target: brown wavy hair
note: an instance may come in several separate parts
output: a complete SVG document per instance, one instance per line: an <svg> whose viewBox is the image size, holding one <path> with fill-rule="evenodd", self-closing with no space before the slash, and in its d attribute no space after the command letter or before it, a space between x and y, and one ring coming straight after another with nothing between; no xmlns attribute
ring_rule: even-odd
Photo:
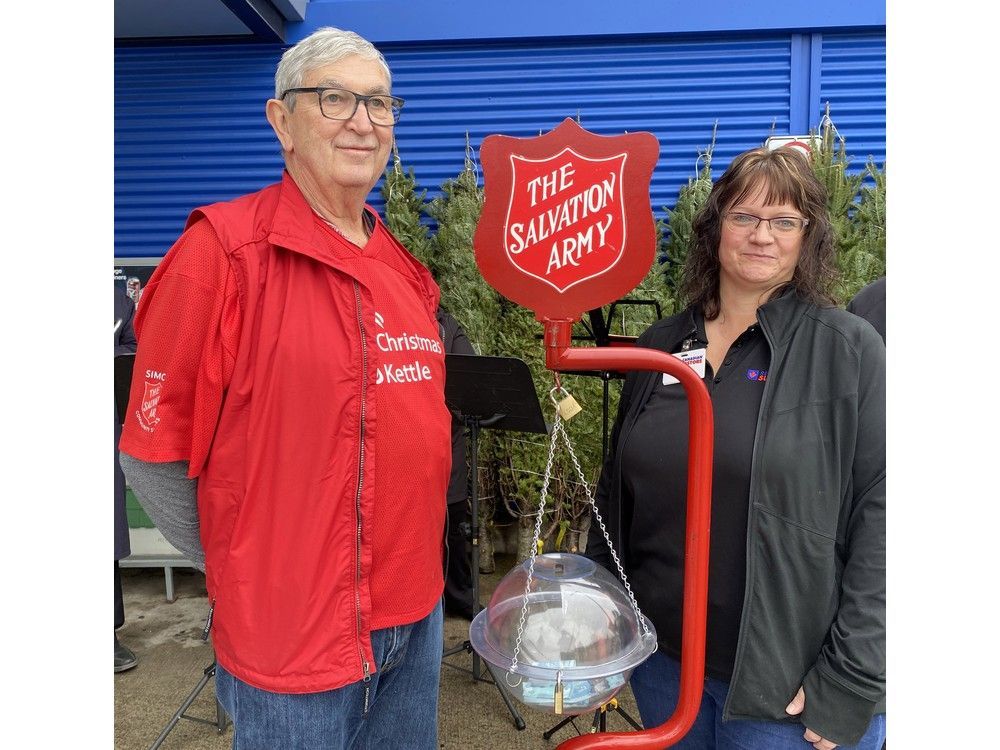
<svg viewBox="0 0 1000 750"><path fill-rule="evenodd" d="M791 203L809 220L803 236L801 252L792 279L775 287L771 298L793 288L804 298L820 306L835 305L830 289L836 274L832 229L826 202L826 190L816 177L807 158L800 151L790 148L767 149L762 147L747 151L736 157L724 174L714 185L707 201L693 222L693 242L683 268L679 294L690 306L700 306L707 321L715 319L720 313L719 285L721 268L718 253L721 237L723 215L726 211L762 187L766 188L766 204Z"/></svg>

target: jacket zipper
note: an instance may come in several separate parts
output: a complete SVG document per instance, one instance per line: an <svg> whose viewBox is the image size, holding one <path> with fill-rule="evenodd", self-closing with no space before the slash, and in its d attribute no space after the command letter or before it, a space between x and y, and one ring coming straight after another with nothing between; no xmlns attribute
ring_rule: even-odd
<svg viewBox="0 0 1000 750"><path fill-rule="evenodd" d="M772 337L762 315L757 315L761 331L767 343L771 354L768 376L762 393L755 433L751 462L751 467L749 480L748 513L745 560L746 568L745 588L736 654L734 658L733 671L730 682L730 686L736 683L746 643L744 624L747 616L748 604L750 599L752 571L751 564L751 550L754 509L756 494L755 478L758 473L760 438L768 404L771 384L775 379L775 350ZM730 718L730 705L733 692L731 688L727 693L723 711L723 720Z"/></svg>
<svg viewBox="0 0 1000 750"><path fill-rule="evenodd" d="M359 284L356 280L353 282L356 302L356 311L361 343L362 367L360 424L359 435L358 475L355 499L356 523L355 556L355 595L356 617L356 634L365 687L363 716L368 714L370 683L371 679L370 665L365 656L361 636L362 627L360 594L361 578L361 545L362 527L361 500L363 485L365 450L367 374L367 349L366 334L363 321Z"/></svg>
<svg viewBox="0 0 1000 750"><path fill-rule="evenodd" d="M213 598L210 605L210 608L202 634L201 638L204 642L208 640L209 635L213 620L216 600L217 599Z"/></svg>

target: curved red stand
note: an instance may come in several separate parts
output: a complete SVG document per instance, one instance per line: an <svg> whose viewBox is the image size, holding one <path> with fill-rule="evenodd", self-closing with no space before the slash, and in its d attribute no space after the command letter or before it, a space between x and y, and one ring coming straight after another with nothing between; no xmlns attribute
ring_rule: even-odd
<svg viewBox="0 0 1000 750"><path fill-rule="evenodd" d="M583 750L593 748L640 748L650 750L671 746L680 740L692 726L700 706L703 686L707 603L712 469L714 424L710 398L702 381L691 368L676 358L662 352L638 347L586 348L570 348L572 321L544 319L543 323L547 368L555 371L570 370L637 370L663 372L676 377L684 388L689 402L689 451L680 689L679 702L672 716L660 726L636 732L589 734L570 739L560 744L556 750Z"/></svg>
<svg viewBox="0 0 1000 750"><path fill-rule="evenodd" d="M662 726L631 733L604 733L573 738L559 745L559 750L591 748L660 748L677 743L691 727L700 705L704 672L713 440L713 419L710 399L701 379L688 365L663 352L637 347L571 348L571 327L582 311L591 310L618 299L642 280L654 260L655 232L648 187L660 151L656 136L641 132L607 137L587 131L569 118L552 130L533 139L490 135L481 144L485 200L473 241L476 261L485 280L502 295L532 310L545 328L546 365L550 370L653 371L674 375L683 386L689 402L689 445L680 699L675 712Z"/></svg>

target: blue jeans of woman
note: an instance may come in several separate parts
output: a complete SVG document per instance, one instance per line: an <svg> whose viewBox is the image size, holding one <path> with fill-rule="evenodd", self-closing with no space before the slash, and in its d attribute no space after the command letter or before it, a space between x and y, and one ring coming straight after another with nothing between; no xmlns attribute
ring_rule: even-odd
<svg viewBox="0 0 1000 750"><path fill-rule="evenodd" d="M377 670L368 683L360 681L330 691L302 694L281 694L258 689L236 678L218 665L216 671L216 694L234 725L233 750L391 750L395 748L411 748L415 750L437 750L437 707L443 636L443 614L440 602L432 613L416 623L373 631L371 637Z"/></svg>
<svg viewBox="0 0 1000 750"><path fill-rule="evenodd" d="M801 723L785 723L759 720L736 720L722 721L722 713L729 687L728 682L706 677L699 712L692 727L680 742L670 747L682 750L810 750L813 746L803 738L804 728ZM674 659L659 651L634 670L630 682L644 727L651 728L663 724L674 711L679 700L680 664ZM885 739L885 714L877 714L860 742L852 746L837 746L843 750L881 750Z"/></svg>

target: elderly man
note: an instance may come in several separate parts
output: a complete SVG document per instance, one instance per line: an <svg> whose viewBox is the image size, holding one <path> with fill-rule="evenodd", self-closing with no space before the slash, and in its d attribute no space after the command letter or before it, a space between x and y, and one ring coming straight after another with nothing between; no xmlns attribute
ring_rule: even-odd
<svg viewBox="0 0 1000 750"><path fill-rule="evenodd" d="M391 75L381 53L355 33L324 27L288 50L279 63L266 115L282 147L286 169L280 182L247 196L197 209L146 286L135 324L139 342L133 387L121 444L123 469L151 517L167 538L205 570L211 607L205 624L216 650L216 693L235 724L234 748L437 748L436 710L442 637L443 537L450 463L450 416L444 404L444 354L435 317L440 292L425 269L407 253L365 201L386 165L402 100L391 95Z"/></svg>

